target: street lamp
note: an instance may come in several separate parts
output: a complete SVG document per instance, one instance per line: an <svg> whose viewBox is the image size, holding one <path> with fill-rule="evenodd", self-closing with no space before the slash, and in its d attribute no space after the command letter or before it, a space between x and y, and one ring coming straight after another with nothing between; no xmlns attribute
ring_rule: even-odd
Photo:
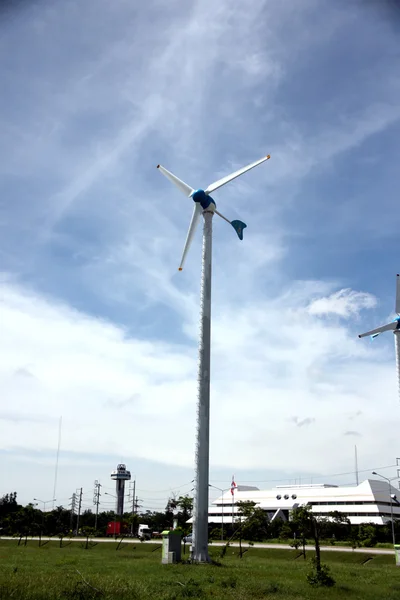
<svg viewBox="0 0 400 600"><path fill-rule="evenodd" d="M45 507L47 503L54 502L57 500L55 499L44 501L40 499L34 498L32 499L37 502L41 502L43 505L43 512L45 512Z"/></svg>
<svg viewBox="0 0 400 600"><path fill-rule="evenodd" d="M392 535L393 547L395 544L395 531L394 527L393 510L393 506L391 490L391 481L392 481L398 478L397 477L389 478L386 477L374 471L371 473L380 477L388 482L389 490L390 503L391 519L391 523Z"/></svg>
<svg viewBox="0 0 400 600"><path fill-rule="evenodd" d="M223 529L224 525L224 504L222 501L222 513L221 540L223 543L224 537ZM231 488L222 489L217 486L210 484L209 483L209 487L215 488L221 492L223 497L224 492L229 490Z"/></svg>

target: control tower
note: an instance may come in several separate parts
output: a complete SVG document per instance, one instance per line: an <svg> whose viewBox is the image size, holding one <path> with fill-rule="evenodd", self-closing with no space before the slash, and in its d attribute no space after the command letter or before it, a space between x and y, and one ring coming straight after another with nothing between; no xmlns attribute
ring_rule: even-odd
<svg viewBox="0 0 400 600"><path fill-rule="evenodd" d="M116 515L122 516L124 511L124 501L125 485L125 481L132 479L130 471L127 471L125 464L118 464L116 470L112 471L111 476L112 480L116 481Z"/></svg>

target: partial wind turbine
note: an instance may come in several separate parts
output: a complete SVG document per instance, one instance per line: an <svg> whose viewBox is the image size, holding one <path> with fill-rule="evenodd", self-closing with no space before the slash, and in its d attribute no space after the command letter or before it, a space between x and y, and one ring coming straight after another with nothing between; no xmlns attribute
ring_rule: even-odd
<svg viewBox="0 0 400 600"><path fill-rule="evenodd" d="M372 340L385 331L393 331L395 342L396 364L399 397L400 395L400 341L399 337L400 331L400 275L397 273L396 280L396 292L395 311L397 315L394 320L387 324L367 332L359 335L359 338L370 336Z"/></svg>
<svg viewBox="0 0 400 600"><path fill-rule="evenodd" d="M197 435L196 454L196 465L192 552L192 560L198 562L209 562L208 547L208 514L209 492L209 433L210 411L210 358L211 336L211 288L212 256L212 217L216 214L231 225L235 230L240 240L243 240L243 231L246 226L242 221L236 220L231 221L221 214L216 208L216 204L210 194L226 184L269 159L269 155L211 184L205 189L194 189L159 164L157 168L187 197L194 201L193 212L179 268L181 272L201 215L204 219L203 230L202 269L200 309L200 331L198 377Z"/></svg>

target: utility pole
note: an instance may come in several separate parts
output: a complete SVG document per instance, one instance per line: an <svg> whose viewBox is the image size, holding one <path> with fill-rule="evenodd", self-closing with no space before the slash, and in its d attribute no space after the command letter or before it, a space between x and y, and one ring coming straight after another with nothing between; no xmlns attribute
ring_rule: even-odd
<svg viewBox="0 0 400 600"><path fill-rule="evenodd" d="M79 495L78 514L77 516L76 531L78 535L79 527L79 523L81 511L82 499L82 494L83 492L81 487L80 490Z"/></svg>
<svg viewBox="0 0 400 600"><path fill-rule="evenodd" d="M100 492L101 485L97 479L94 483L94 492L93 503L96 507L95 520L95 530L97 530L98 515L100 500L101 493Z"/></svg>
<svg viewBox="0 0 400 600"><path fill-rule="evenodd" d="M76 495L77 494L73 493L71 499L71 505L70 524L70 530L73 531L73 524L75 512L76 504Z"/></svg>
<svg viewBox="0 0 400 600"><path fill-rule="evenodd" d="M131 530L131 534L133 537L134 520L134 516L136 512L136 501L135 503L136 498L135 493L136 495L136 477L133 482L133 490L132 509L132 515Z"/></svg>

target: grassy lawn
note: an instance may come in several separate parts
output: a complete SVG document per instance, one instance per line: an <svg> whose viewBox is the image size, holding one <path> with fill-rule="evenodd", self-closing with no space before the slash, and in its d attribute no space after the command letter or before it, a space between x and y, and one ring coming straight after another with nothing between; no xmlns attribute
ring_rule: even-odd
<svg viewBox="0 0 400 600"><path fill-rule="evenodd" d="M309 560L305 561L296 550L283 550L250 549L240 560L237 548L230 548L224 559L219 559L220 548L211 547L210 552L221 565L161 565L161 551L158 546L137 544L123 546L116 552L116 543L101 543L88 550L84 550L84 543L73 543L61 549L55 541L38 548L38 542L29 541L26 547L17 545L17 541L0 540L0 599L31 600L85 600L96 598L130 600L178 600L182 598L204 598L241 600L273 598L277 600L291 599L306 600L321 598L325 600L342 598L358 600L400 600L400 569L395 567L394 556L330 552L322 555L323 561L329 565L337 586L333 588L323 589L313 588L306 582L306 575L310 568Z"/></svg>

